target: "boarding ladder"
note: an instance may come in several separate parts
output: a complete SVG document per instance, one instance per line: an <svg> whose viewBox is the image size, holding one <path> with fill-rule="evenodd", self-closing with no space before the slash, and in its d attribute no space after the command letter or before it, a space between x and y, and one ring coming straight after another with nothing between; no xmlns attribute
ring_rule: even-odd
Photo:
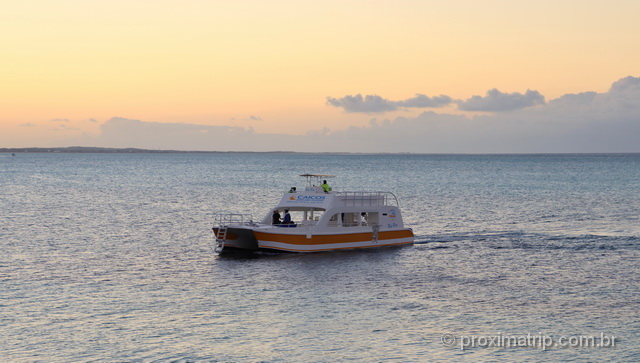
<svg viewBox="0 0 640 363"><path fill-rule="evenodd" d="M372 243L377 244L378 242L378 237L379 233L380 225L376 223L372 223Z"/></svg>
<svg viewBox="0 0 640 363"><path fill-rule="evenodd" d="M225 242L227 241L228 231L230 225L246 225L253 224L252 218L252 214L219 213L214 215L214 231L217 226L217 231L215 234L215 241L214 252L219 255L223 250L225 246Z"/></svg>
<svg viewBox="0 0 640 363"><path fill-rule="evenodd" d="M226 240L228 228L226 225L219 225L216 235L216 237L214 251L216 254L220 254L224 248L224 247Z"/></svg>

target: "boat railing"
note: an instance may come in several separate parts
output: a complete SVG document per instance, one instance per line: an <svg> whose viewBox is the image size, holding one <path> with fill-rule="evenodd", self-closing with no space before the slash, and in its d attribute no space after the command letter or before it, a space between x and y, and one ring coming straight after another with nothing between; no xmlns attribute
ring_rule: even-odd
<svg viewBox="0 0 640 363"><path fill-rule="evenodd" d="M335 192L335 193L344 206L376 206L391 205L399 207L399 203L397 197L392 192L380 191L344 191L342 192Z"/></svg>
<svg viewBox="0 0 640 363"><path fill-rule="evenodd" d="M335 176L336 175L324 174L303 174L299 176L306 178L306 186L307 188L315 186L319 186L321 185L321 181L328 178L334 178Z"/></svg>
<svg viewBox="0 0 640 363"><path fill-rule="evenodd" d="M219 226L226 226L234 224L235 225L250 225L254 224L253 219L251 214L226 213L218 213L214 215L214 225Z"/></svg>

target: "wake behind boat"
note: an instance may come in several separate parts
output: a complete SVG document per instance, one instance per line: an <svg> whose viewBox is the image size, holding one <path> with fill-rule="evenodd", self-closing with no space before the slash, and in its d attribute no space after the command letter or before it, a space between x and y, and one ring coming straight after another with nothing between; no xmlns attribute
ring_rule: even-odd
<svg viewBox="0 0 640 363"><path fill-rule="evenodd" d="M372 191L332 192L325 181L321 186L320 181L335 176L319 174L302 174L306 179L306 185L303 191L298 192L295 188L284 194L279 203L271 209L260 222L254 222L250 214L219 213L215 215L215 221L212 229L215 236L215 253L231 250L274 250L296 252L311 252L389 246L408 245L413 243L414 236L411 228L405 228L396 196L392 192Z"/></svg>

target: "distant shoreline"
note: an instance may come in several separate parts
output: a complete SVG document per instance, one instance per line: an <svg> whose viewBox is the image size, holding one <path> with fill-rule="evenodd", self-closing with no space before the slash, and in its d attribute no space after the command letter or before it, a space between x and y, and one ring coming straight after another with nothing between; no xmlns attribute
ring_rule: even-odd
<svg viewBox="0 0 640 363"><path fill-rule="evenodd" d="M0 153L18 154L23 153L103 153L126 154L168 154L172 153L187 154L228 154L235 153L258 154L278 153L283 154L323 154L346 155L638 155L640 152L575 152L553 153L449 153L423 153L401 152L396 153L382 152L308 152L286 151L229 151L165 150L134 148L116 148L71 146L73 147L50 147L0 148Z"/></svg>
<svg viewBox="0 0 640 363"><path fill-rule="evenodd" d="M12 148L0 148L0 153L151 153L155 154L164 153L258 153L260 152L242 151L192 151L170 150L159 150L135 148L116 148L94 147L80 147L75 146L71 147L50 147L52 148L40 147ZM272 152L287 153L294 153L287 151L274 151Z"/></svg>

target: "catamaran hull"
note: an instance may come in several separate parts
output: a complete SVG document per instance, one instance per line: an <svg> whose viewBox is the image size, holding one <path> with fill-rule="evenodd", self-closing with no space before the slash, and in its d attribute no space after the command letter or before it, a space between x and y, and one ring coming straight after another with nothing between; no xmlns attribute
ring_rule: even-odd
<svg viewBox="0 0 640 363"><path fill-rule="evenodd" d="M230 228L225 245L225 249L229 247L244 250L273 250L293 252L314 252L338 250L354 249L409 245L414 243L414 236L411 229L405 229L389 231L382 231L376 234L369 232L334 234L321 234L311 235L303 234L281 233L238 228ZM217 233L216 228L213 233Z"/></svg>

